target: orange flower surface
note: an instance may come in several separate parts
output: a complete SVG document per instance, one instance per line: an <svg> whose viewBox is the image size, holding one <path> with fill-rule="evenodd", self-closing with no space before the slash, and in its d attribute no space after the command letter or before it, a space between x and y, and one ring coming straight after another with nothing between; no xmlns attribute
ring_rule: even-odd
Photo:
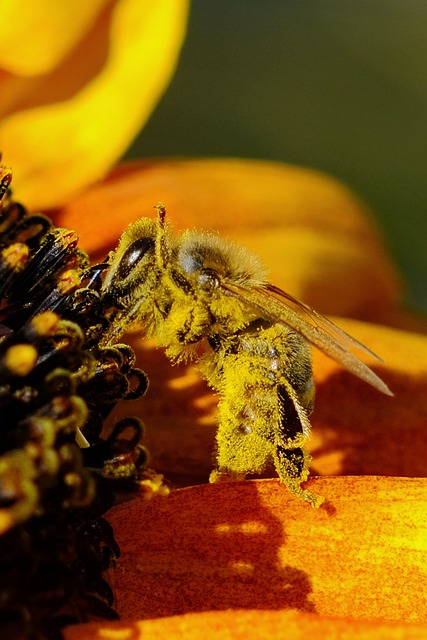
<svg viewBox="0 0 427 640"><path fill-rule="evenodd" d="M167 499L158 498L149 504L135 501L115 509L110 518L124 552L115 579L117 606L124 622L106 625L84 625L67 631L66 638L141 638L153 632L158 638L179 638L184 629L187 638L209 637L251 638L283 637L284 627L288 638L302 638L305 631L317 638L423 638L427 620L423 585L427 576L425 561L426 543L426 488L424 480L376 477L318 478L310 483L314 490L327 496L328 503L316 511L287 494L276 480L252 481L219 485L205 485L177 491ZM188 612L207 612L189 617ZM136 624L126 621L146 619Z"/></svg>
<svg viewBox="0 0 427 640"><path fill-rule="evenodd" d="M0 45L0 148L9 165L14 167L14 190L17 197L29 207L46 207L63 201L78 190L102 176L125 151L149 116L172 76L185 31L189 0L90 0L69 3L52 0L18 0L14 2L0 0L2 35Z"/></svg>
<svg viewBox="0 0 427 640"><path fill-rule="evenodd" d="M191 364L172 367L154 344L147 344L135 332L129 336L152 383L147 396L122 410L140 415L146 423L146 443L151 455L151 465L178 486L186 486L149 502L137 499L114 508L108 515L122 552L112 581L122 622L82 625L66 629L66 640L90 638L257 638L302 638L424 638L427 632L425 584L427 576L426 385L427 340L424 322L403 312L401 283L364 205L340 184L315 172L271 163L209 160L201 161L170 160L163 163L148 161L116 170L103 184L93 187L55 213L56 223L78 230L82 246L102 260L124 227L141 216L154 216L153 205L162 200L175 227L214 228L255 250L272 270L271 281L324 312L358 319L333 319L384 359L384 363L368 362L393 390L394 398L384 397L322 354L314 353L314 370L317 387L311 444L313 476L306 485L326 500L318 510L290 495L277 479L197 485L206 481L213 464L216 400Z"/></svg>

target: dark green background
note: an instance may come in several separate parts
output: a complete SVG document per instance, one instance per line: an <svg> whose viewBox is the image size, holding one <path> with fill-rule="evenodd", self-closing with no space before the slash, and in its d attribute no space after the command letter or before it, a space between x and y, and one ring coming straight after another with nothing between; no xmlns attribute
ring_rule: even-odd
<svg viewBox="0 0 427 640"><path fill-rule="evenodd" d="M409 285L408 300L427 311L427 262L425 255L427 226L427 0L193 0L188 33L175 77L151 119L126 157L170 156L237 156L278 160L321 169L341 179L363 196L375 211L391 251ZM159 32L158 47L162 47L162 36Z"/></svg>

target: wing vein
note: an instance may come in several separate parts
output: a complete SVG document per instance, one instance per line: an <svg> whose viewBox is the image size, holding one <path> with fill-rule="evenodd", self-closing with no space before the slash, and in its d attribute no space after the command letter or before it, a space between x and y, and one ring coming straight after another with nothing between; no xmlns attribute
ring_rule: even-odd
<svg viewBox="0 0 427 640"><path fill-rule="evenodd" d="M228 282L222 282L221 287L229 295L236 297L267 320L285 326L299 334L311 344L342 365L352 373L383 393L392 396L392 392L382 379L367 365L351 352L350 348L357 349L366 353L375 359L380 360L371 350L326 318L307 305L299 301L277 287L269 284L259 287L247 287Z"/></svg>

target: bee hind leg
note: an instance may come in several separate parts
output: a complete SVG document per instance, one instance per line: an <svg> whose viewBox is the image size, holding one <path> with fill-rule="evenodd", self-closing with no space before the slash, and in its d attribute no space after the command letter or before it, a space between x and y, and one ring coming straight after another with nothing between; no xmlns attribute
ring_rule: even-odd
<svg viewBox="0 0 427 640"><path fill-rule="evenodd" d="M324 502L324 498L302 488L301 483L307 480L309 474L308 468L311 456L300 447L292 448L286 448L281 445L277 445L274 457L274 464L280 480L292 493L310 503L313 508L317 508Z"/></svg>

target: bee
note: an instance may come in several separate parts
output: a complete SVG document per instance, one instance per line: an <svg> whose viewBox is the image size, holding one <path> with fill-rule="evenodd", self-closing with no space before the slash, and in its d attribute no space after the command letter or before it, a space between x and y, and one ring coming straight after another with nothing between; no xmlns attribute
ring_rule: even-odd
<svg viewBox="0 0 427 640"><path fill-rule="evenodd" d="M154 336L172 361L196 360L208 384L219 393L216 466L210 477L211 482L226 479L241 479L250 474L259 474L272 460L280 480L293 493L317 507L323 500L300 486L308 478L310 456L305 448L310 434L309 416L313 409L314 393L310 345L315 346L381 392L392 395L386 384L350 350L356 348L376 357L370 350L311 308L268 282L265 268L257 257L243 248L210 232L189 229L179 236L174 235L165 215L164 205L157 205L158 219L142 218L124 231L117 249L110 257L110 266L102 286L103 300L115 309L114 323L104 338L104 344L109 344L134 323L140 323L147 338Z"/></svg>

